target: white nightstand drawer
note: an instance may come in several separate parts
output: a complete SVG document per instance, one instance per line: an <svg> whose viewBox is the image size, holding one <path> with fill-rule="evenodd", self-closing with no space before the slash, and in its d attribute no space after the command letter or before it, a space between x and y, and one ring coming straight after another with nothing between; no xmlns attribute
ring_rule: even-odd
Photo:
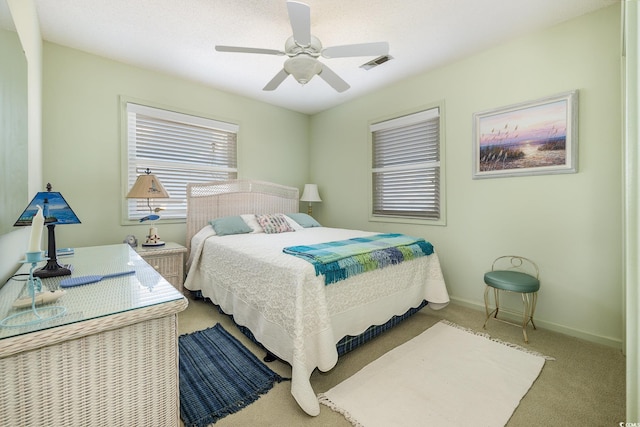
<svg viewBox="0 0 640 427"><path fill-rule="evenodd" d="M179 272L181 266L178 258L172 255L166 256L144 256L145 261L149 264L155 269L163 276L168 275L177 275Z"/></svg>
<svg viewBox="0 0 640 427"><path fill-rule="evenodd" d="M136 248L137 253L149 264L156 270L169 282L181 292L183 292L184 270L184 255L187 250L185 247L173 242L167 242L163 247L140 247Z"/></svg>

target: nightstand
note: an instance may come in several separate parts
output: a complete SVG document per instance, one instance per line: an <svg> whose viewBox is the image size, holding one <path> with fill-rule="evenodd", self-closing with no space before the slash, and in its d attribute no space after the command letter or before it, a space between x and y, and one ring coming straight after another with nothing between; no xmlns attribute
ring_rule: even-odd
<svg viewBox="0 0 640 427"><path fill-rule="evenodd" d="M184 257L187 251L185 247L179 244L172 242L166 242L164 246L158 247L146 247L140 246L135 249L137 253L179 291L183 294L184 270Z"/></svg>

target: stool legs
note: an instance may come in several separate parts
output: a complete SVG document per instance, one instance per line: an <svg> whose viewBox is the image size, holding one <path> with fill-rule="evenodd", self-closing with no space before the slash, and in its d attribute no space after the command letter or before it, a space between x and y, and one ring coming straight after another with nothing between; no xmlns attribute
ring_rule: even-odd
<svg viewBox="0 0 640 427"><path fill-rule="evenodd" d="M526 330L529 321L532 325L534 330L537 329L533 319L537 301L537 292L531 293L522 293L523 308L522 327L524 342L528 344L528 336ZM499 309L499 289L486 286L484 296L486 319L483 328L486 329L488 322L491 317L506 323L512 323L498 318ZM489 293L492 288L494 292L495 310L490 311L489 307L490 299Z"/></svg>
<svg viewBox="0 0 640 427"><path fill-rule="evenodd" d="M522 323L524 339L525 343L528 343L528 338L526 330L526 326L530 321L535 331L536 327L533 320L533 316L535 311L537 299L537 292L535 293L522 294L522 298L524 307L523 314L523 323Z"/></svg>
<svg viewBox="0 0 640 427"><path fill-rule="evenodd" d="M492 314L494 315L493 317L497 319L497 315L499 310L499 294L498 289L489 287L491 286L486 286L484 295L486 318L483 328L486 329L486 326ZM490 299L489 294L491 288L494 292L494 299L496 307L493 311L489 312L489 305Z"/></svg>

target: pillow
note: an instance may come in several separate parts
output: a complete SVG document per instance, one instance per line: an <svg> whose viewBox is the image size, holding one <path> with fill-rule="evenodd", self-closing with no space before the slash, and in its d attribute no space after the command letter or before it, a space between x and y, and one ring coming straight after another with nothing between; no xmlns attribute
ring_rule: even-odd
<svg viewBox="0 0 640 427"><path fill-rule="evenodd" d="M290 227L284 215L285 214L265 214L263 215L256 215L256 219L266 234L271 234L296 231Z"/></svg>
<svg viewBox="0 0 640 427"><path fill-rule="evenodd" d="M315 227L322 227L314 218L307 214L303 213L290 213L286 215L292 219L297 223L304 228Z"/></svg>
<svg viewBox="0 0 640 427"><path fill-rule="evenodd" d="M285 213L284 217L291 228L295 231L303 230L304 228L294 220L291 218L286 214Z"/></svg>
<svg viewBox="0 0 640 427"><path fill-rule="evenodd" d="M248 226L252 229L251 233L254 234L259 233L263 233L264 231L258 222L257 223L256 216L253 214L242 214L240 216Z"/></svg>
<svg viewBox="0 0 640 427"><path fill-rule="evenodd" d="M219 236L238 234L244 234L252 232L252 228L247 225L243 219L239 216L229 216L215 219L210 222L216 233Z"/></svg>

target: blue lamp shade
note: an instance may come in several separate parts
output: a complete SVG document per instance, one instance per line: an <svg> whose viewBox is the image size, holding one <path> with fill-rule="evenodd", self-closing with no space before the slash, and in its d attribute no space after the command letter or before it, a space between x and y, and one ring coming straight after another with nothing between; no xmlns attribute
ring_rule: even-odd
<svg viewBox="0 0 640 427"><path fill-rule="evenodd" d="M45 225L76 224L82 223L64 198L59 192L46 192L38 192L13 226L30 226L33 218L37 212L37 206L42 207L45 220Z"/></svg>
<svg viewBox="0 0 640 427"><path fill-rule="evenodd" d="M45 219L44 225L48 228L48 260L45 266L33 272L34 276L43 278L67 275L70 275L72 269L70 265L60 265L57 260L55 233L55 225L76 224L81 223L79 219L64 198L59 192L52 192L51 184L47 184L47 191L37 193L13 226L30 226L39 206L42 208Z"/></svg>

